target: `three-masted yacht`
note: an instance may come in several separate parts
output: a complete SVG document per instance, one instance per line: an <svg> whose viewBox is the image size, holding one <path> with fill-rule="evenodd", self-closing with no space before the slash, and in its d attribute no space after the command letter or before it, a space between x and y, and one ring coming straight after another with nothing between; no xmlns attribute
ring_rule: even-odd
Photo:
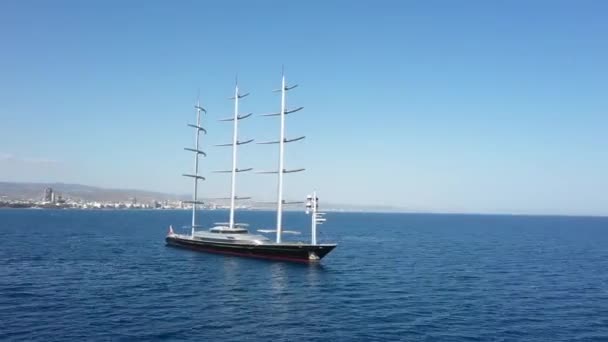
<svg viewBox="0 0 608 342"><path fill-rule="evenodd" d="M259 144L279 144L279 162L277 171L265 171L260 173L278 174L277 201L277 213L276 230L259 230L263 232L276 232L276 237L274 241L263 235L249 233L248 224L235 222L235 202L240 199L248 199L248 197L237 197L236 192L237 173L251 171L251 168L239 169L237 165L237 151L239 146L253 142L253 139L241 141L238 135L238 121L251 117L252 114L239 114L239 100L250 94L240 94L238 84L235 87L233 116L220 121L228 121L233 123L233 135L231 143L219 145L232 147L232 168L227 171L216 171L231 174L231 185L230 208L228 222L216 223L214 227L204 230L197 220L197 210L202 203L198 198L198 181L206 179L199 174L199 157L207 155L200 148L200 133L207 133L201 125L201 114L206 112L199 102L195 105L196 113L196 124L189 124L195 131L195 148L184 148L194 153L194 173L183 175L194 179L193 201L186 201L192 204L192 225L189 234L176 234L171 225L166 240L167 245L208 252L250 257L306 262L315 262L320 260L335 248L337 244L318 244L316 235L317 225L325 221L324 214L318 211L318 198L315 193L307 197L306 212L311 214L311 242L282 242L282 219L283 205L288 203L283 198L283 175L289 173L303 171L304 169L289 170L284 168L284 147L286 143L302 140L304 137L289 139L285 138L285 115L302 110L303 106L292 110L286 110L286 92L298 86L287 87L284 74L281 83L281 103L280 112L271 114L264 114L263 116L280 116L280 137L278 141L263 142Z"/></svg>

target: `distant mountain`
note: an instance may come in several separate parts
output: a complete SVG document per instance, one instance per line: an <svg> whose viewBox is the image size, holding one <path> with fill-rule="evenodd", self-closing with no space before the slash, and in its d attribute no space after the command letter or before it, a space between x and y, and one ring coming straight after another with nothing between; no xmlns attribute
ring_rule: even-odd
<svg viewBox="0 0 608 342"><path fill-rule="evenodd" d="M9 199L32 200L38 200L42 199L45 189L51 187L53 191L62 196L77 200L92 201L129 201L134 198L141 202L147 202L167 200L182 200L186 196L133 189L111 189L77 184L55 183L26 183L0 182L0 197L4 196Z"/></svg>

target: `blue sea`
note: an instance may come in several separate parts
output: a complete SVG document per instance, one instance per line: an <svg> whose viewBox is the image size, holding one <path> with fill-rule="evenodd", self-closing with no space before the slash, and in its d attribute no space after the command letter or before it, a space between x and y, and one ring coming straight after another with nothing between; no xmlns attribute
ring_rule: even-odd
<svg viewBox="0 0 608 342"><path fill-rule="evenodd" d="M166 247L163 240L170 223L177 227L190 223L189 211L0 210L0 340L15 341L372 341L608 341L608 218L356 213L329 213L327 223L321 227L320 241L335 241L340 245L317 266L216 255ZM240 220L261 228L273 227L274 213L247 211L239 213ZM289 212L285 219L287 230L308 226L308 217L303 213ZM203 211L201 218L207 224L225 220L225 211Z"/></svg>

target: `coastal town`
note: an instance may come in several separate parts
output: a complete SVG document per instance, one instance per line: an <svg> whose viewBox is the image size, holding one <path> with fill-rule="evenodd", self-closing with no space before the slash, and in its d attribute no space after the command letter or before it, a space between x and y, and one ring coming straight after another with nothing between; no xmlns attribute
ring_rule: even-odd
<svg viewBox="0 0 608 342"><path fill-rule="evenodd" d="M171 210L182 209L191 209L192 205L178 200L163 200L139 201L134 197L127 201L92 201L79 198L71 198L55 191L50 187L46 187L39 198L27 199L14 199L7 196L0 196L0 208L21 208L44 209L167 209ZM202 205L202 209L220 209L224 206L213 203Z"/></svg>
<svg viewBox="0 0 608 342"><path fill-rule="evenodd" d="M174 194L132 189L110 189L78 184L60 183L30 183L0 182L0 209L64 209L87 210L192 210L191 198L187 195ZM400 212L404 209L387 206L363 206L326 203L324 207L326 211L349 212ZM234 207L240 210L272 210L276 209L276 203L269 201L248 199L242 201ZM203 204L198 205L198 209L209 210L226 210L230 208L230 202L224 198L202 198ZM285 211L297 211L303 209L299 202L285 203Z"/></svg>

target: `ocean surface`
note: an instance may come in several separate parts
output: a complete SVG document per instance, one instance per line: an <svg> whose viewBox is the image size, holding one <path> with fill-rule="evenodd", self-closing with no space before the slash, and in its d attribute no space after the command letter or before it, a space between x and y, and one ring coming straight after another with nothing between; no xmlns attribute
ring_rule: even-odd
<svg viewBox="0 0 608 342"><path fill-rule="evenodd" d="M338 247L317 266L207 254L167 247L163 242L169 223L177 227L190 223L188 211L95 211L31 210L0 210L0 341L143 341L168 340L211 341L608 341L608 218L356 213L328 213L328 222L321 227L320 241L337 241ZM239 214L240 220L261 228L273 227L274 213L247 211ZM286 229L308 228L308 217L303 213L286 213ZM203 222L225 221L225 211L204 211Z"/></svg>

